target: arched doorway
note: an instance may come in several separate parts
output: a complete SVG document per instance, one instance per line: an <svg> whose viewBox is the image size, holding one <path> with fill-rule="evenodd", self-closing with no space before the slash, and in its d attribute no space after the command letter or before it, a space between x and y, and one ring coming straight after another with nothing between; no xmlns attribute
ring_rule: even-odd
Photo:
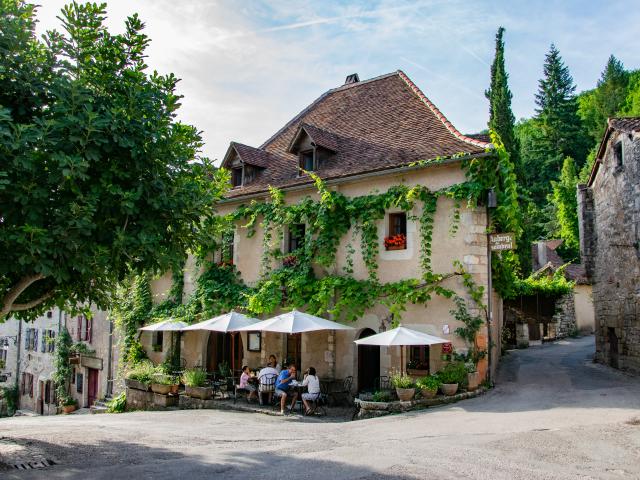
<svg viewBox="0 0 640 480"><path fill-rule="evenodd" d="M358 345L358 391L373 391L375 387L375 379L380 376L380 347L369 345ZM365 328L360 334L358 339L366 338L377 333L369 328Z"/></svg>
<svg viewBox="0 0 640 480"><path fill-rule="evenodd" d="M226 363L232 369L232 349L235 354L235 369L238 370L243 366L241 364L243 356L243 345L240 332L235 334L216 332L210 332L208 341L207 352L207 371L212 372L219 373L219 368L221 364ZM232 338L234 342L233 349L232 348Z"/></svg>

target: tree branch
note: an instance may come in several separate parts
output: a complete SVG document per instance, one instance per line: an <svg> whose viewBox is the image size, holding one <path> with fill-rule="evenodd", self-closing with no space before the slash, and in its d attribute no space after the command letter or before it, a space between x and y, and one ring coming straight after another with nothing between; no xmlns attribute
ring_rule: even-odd
<svg viewBox="0 0 640 480"><path fill-rule="evenodd" d="M43 274L38 273L33 275L26 276L21 279L6 293L2 299L2 308L0 311L0 317L5 316L13 310L15 300L31 285L37 281L46 278ZM33 306L37 305L51 296L53 292L49 292L47 297L41 299L43 300L29 302L21 305L28 305L37 302Z"/></svg>
<svg viewBox="0 0 640 480"><path fill-rule="evenodd" d="M18 304L14 303L11 308L11 311L22 311L30 309L36 306L45 301L53 295L55 291L51 291L47 292L38 298L26 303Z"/></svg>

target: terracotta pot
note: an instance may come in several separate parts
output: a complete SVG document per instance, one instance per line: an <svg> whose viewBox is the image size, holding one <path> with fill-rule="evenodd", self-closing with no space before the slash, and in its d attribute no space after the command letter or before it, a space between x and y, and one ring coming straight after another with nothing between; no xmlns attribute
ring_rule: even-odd
<svg viewBox="0 0 640 480"><path fill-rule="evenodd" d="M480 376L479 372L471 372L473 373L468 373L468 390L471 391L475 390L479 387L480 381Z"/></svg>
<svg viewBox="0 0 640 480"><path fill-rule="evenodd" d="M432 390L426 389L421 389L421 392L422 398L429 399L433 398L436 396L437 392L437 388L435 389L430 389Z"/></svg>
<svg viewBox="0 0 640 480"><path fill-rule="evenodd" d="M198 398L204 400L209 399L213 397L213 388L209 387L195 387L185 386L185 394L191 397Z"/></svg>
<svg viewBox="0 0 640 480"><path fill-rule="evenodd" d="M442 384L440 388L443 394L449 396L455 395L458 389L458 384L456 383L454 384Z"/></svg>
<svg viewBox="0 0 640 480"><path fill-rule="evenodd" d="M171 388L170 393L173 394L178 394L179 392L179 384L175 384L170 386Z"/></svg>
<svg viewBox="0 0 640 480"><path fill-rule="evenodd" d="M74 411L75 411L76 407L75 405L64 405L66 406L62 406L63 413L68 414Z"/></svg>
<svg viewBox="0 0 640 480"><path fill-rule="evenodd" d="M415 393L415 388L404 389L402 388L396 388L396 392L398 397L400 401L409 401L414 397Z"/></svg>
<svg viewBox="0 0 640 480"><path fill-rule="evenodd" d="M152 383L151 386L151 390L155 393L159 394L166 395L171 391L171 385L165 384L160 384Z"/></svg>

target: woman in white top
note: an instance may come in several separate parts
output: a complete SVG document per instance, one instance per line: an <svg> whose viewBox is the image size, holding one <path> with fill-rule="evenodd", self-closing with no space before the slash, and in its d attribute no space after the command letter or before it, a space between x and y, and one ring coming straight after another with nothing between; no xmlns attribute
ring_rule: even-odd
<svg viewBox="0 0 640 480"><path fill-rule="evenodd" d="M310 367L307 374L304 379L302 386L307 386L307 392L302 394L302 400L304 404L305 408L305 414L309 414L311 411L309 401L316 401L320 394L320 383L318 378L314 367Z"/></svg>

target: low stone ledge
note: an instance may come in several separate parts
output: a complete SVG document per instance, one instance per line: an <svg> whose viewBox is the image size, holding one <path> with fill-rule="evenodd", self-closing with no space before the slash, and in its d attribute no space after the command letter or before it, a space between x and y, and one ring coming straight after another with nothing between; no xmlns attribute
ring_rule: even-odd
<svg viewBox="0 0 640 480"><path fill-rule="evenodd" d="M452 396L439 396L429 399L419 399L408 401L378 402L356 399L355 401L359 404L360 408L357 419L373 418L394 413L399 413L458 402L458 401L479 396L485 392L487 388L481 387L474 391L467 391L456 394Z"/></svg>

